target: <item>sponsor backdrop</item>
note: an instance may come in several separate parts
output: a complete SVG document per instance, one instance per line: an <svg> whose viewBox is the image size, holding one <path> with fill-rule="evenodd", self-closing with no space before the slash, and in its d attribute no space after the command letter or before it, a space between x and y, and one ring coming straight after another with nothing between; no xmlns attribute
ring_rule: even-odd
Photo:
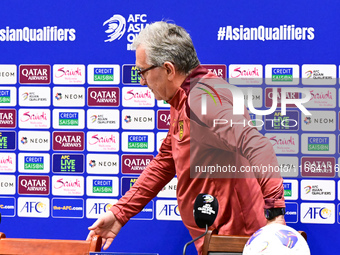
<svg viewBox="0 0 340 255"><path fill-rule="evenodd" d="M262 110L271 108L276 91L278 96L277 107L270 115L262 116L257 112L251 114L255 125L272 143L282 169L287 207L286 222L297 230L306 230L313 255L335 253L338 247L334 238L340 235L339 128L339 49L338 44L339 4L335 1L319 2L312 0L309 4L283 1L254 3L216 1L205 4L192 1L169 1L165 9L156 1L59 1L51 3L44 1L12 1L1 2L0 15L0 210L2 216L0 230L10 237L85 239L88 233L87 229L101 213L105 213L134 183L145 167L156 154L169 126L169 104L155 100L149 88L140 86L131 44L136 35L151 22L162 20L173 20L190 32L202 64L216 74L241 88L244 93L247 106ZM176 177L137 215L124 227L108 251L123 252L151 252L163 254L180 254L183 246L191 238L180 220L176 197ZM293 87L307 88L312 96L306 107L313 115L305 115L293 102L302 96ZM283 103L287 104L287 114L280 113ZM189 253L195 254L194 248L190 246ZM248 92L249 87L253 88L252 96Z"/></svg>

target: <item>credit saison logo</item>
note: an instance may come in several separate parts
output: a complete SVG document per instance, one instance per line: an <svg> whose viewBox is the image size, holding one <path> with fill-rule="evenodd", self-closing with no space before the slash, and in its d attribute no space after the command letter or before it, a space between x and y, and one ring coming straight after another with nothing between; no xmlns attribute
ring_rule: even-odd
<svg viewBox="0 0 340 255"><path fill-rule="evenodd" d="M127 37L127 50L132 50L132 45L133 41L138 34L143 29L147 26L147 14L131 14L126 18L118 14L114 14L114 15L105 21L104 21L103 25L105 29L106 36L104 42L112 42L116 40L120 40L123 36L123 35L127 34L126 39Z"/></svg>
<svg viewBox="0 0 340 255"><path fill-rule="evenodd" d="M84 155L82 154L53 154L53 164L52 162L53 168L53 173L83 173L84 171Z"/></svg>
<svg viewBox="0 0 340 255"><path fill-rule="evenodd" d="M128 64L124 65L123 66L122 73L123 71L122 83L125 85L138 85L140 82L141 77L138 74L139 69L134 65L126 65Z"/></svg>
<svg viewBox="0 0 340 255"><path fill-rule="evenodd" d="M329 137L308 137L308 151L329 151Z"/></svg>
<svg viewBox="0 0 340 255"><path fill-rule="evenodd" d="M103 177L95 176L97 177L89 176L87 178L87 184L86 191L88 196L118 196L119 192L118 187L119 187L118 182L118 177Z"/></svg>
<svg viewBox="0 0 340 255"><path fill-rule="evenodd" d="M120 66L118 65L107 65L101 64L103 65L93 64L89 64L87 68L88 72L87 73L87 80L88 84L92 84L113 85L118 85L120 82Z"/></svg>
<svg viewBox="0 0 340 255"><path fill-rule="evenodd" d="M79 114L76 112L59 112L59 125L62 126L78 126L79 124Z"/></svg>
<svg viewBox="0 0 340 255"><path fill-rule="evenodd" d="M11 103L11 91L9 90L0 90L0 103L2 103L6 104Z"/></svg>
<svg viewBox="0 0 340 255"><path fill-rule="evenodd" d="M293 68L272 68L272 81L276 82L277 81L293 81Z"/></svg>
<svg viewBox="0 0 340 255"><path fill-rule="evenodd" d="M287 197L291 197L292 195L292 184L290 183L283 183L284 191L284 195L285 199Z"/></svg>
<svg viewBox="0 0 340 255"><path fill-rule="evenodd" d="M93 193L112 193L113 191L112 184L112 180L105 180L95 179L93 180L92 189Z"/></svg>
<svg viewBox="0 0 340 255"><path fill-rule="evenodd" d="M114 69L112 68L94 68L94 81L113 81L114 79Z"/></svg>
<svg viewBox="0 0 340 255"><path fill-rule="evenodd" d="M20 65L19 68L19 75L20 73L19 79L19 83L22 84L50 84L51 82L51 69L50 65Z"/></svg>
<svg viewBox="0 0 340 255"><path fill-rule="evenodd" d="M44 157L42 156L24 156L24 169L27 170L43 170L44 168Z"/></svg>
<svg viewBox="0 0 340 255"><path fill-rule="evenodd" d="M148 136L146 135L128 135L128 149L147 149L148 147Z"/></svg>
<svg viewBox="0 0 340 255"><path fill-rule="evenodd" d="M50 42L74 41L76 38L76 30L73 28L59 28L56 26L46 26L38 28L22 27L24 28L11 28L10 26L6 26L6 28L0 29L0 41L5 41L10 42L14 41L19 42L17 41L34 42L47 42L52 41Z"/></svg>
<svg viewBox="0 0 340 255"><path fill-rule="evenodd" d="M119 106L119 88L88 88L88 106L112 106L114 107Z"/></svg>
<svg viewBox="0 0 340 255"><path fill-rule="evenodd" d="M0 128L15 128L16 126L16 110L14 109L0 109Z"/></svg>
<svg viewBox="0 0 340 255"><path fill-rule="evenodd" d="M60 132L57 131L53 132L53 150L64 150L83 151L84 149L84 132Z"/></svg>

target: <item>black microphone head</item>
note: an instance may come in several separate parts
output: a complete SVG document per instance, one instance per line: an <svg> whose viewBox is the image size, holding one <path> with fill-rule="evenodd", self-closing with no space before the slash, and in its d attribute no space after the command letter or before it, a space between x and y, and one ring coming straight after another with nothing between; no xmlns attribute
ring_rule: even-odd
<svg viewBox="0 0 340 255"><path fill-rule="evenodd" d="M217 200L214 196L207 194L200 193L197 197L194 204L194 218L196 223L198 227L203 228L207 227L206 226L206 225L211 226L214 222L217 216L218 212L218 202Z"/></svg>

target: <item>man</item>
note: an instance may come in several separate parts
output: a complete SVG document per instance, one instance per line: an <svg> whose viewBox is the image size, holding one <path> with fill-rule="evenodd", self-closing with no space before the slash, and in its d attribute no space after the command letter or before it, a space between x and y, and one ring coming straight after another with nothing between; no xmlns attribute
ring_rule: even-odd
<svg viewBox="0 0 340 255"><path fill-rule="evenodd" d="M284 205L282 178L268 178L272 175L262 176L258 174L249 173L242 175L223 173L209 177L206 172L197 170L197 166L222 165L234 166L238 172L241 167L266 165L277 166L277 160L271 143L252 126L235 125L213 126L213 120L217 118L230 119L238 122L251 119L246 111L244 115L234 116L232 112L233 103L231 91L224 89L214 89L213 84L217 82L227 84L200 65L194 46L189 35L182 27L164 22L156 22L145 28L134 41L133 46L136 50L136 66L140 68L141 86L147 85L154 94L157 100L166 100L170 105L171 125L167 136L164 140L158 154L146 168L131 189L105 214L101 216L90 228L89 238L96 234L101 235L105 244L104 249L108 248L124 224L135 215L176 175L178 179L177 192L178 205L183 222L194 239L204 231L196 226L193 216L193 206L196 196L200 193L207 193L216 197L219 203L219 210L218 215L212 227L218 230L220 234L250 235L269 221L274 221L284 223ZM214 110L211 105L213 100L209 101L208 114L202 114L197 103L206 87L214 90L220 102ZM199 254L201 254L203 240L199 239L195 244ZM267 220L264 215L263 208L267 209Z"/></svg>

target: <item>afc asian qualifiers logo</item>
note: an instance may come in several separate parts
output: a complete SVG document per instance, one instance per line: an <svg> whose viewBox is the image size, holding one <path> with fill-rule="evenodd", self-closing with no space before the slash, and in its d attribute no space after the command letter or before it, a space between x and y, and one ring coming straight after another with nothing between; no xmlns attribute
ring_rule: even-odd
<svg viewBox="0 0 340 255"><path fill-rule="evenodd" d="M133 41L138 33L147 26L147 14L130 14L126 20L122 15L116 14L110 18L104 21L103 25L106 29L105 32L107 36L105 42L112 42L116 40L120 40L127 31L127 39L128 43L127 46L127 50L131 50L131 46Z"/></svg>
<svg viewBox="0 0 340 255"><path fill-rule="evenodd" d="M19 68L19 83L22 84L37 84L41 85L46 84L50 84L51 82L51 66L49 65L20 65Z"/></svg>

